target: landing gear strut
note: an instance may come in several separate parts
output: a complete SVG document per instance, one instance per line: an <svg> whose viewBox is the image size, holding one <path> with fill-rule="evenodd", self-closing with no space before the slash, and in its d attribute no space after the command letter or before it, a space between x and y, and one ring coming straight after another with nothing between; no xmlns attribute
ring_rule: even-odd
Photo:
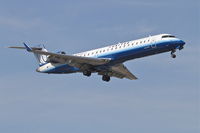
<svg viewBox="0 0 200 133"><path fill-rule="evenodd" d="M106 75L103 75L102 78L103 81L109 82L110 80L110 76Z"/></svg>
<svg viewBox="0 0 200 133"><path fill-rule="evenodd" d="M91 76L91 72L89 71L83 71L83 75L87 76L87 77Z"/></svg>
<svg viewBox="0 0 200 133"><path fill-rule="evenodd" d="M176 58L176 54L173 54L177 51L176 50L172 50L171 52L171 56L172 58Z"/></svg>

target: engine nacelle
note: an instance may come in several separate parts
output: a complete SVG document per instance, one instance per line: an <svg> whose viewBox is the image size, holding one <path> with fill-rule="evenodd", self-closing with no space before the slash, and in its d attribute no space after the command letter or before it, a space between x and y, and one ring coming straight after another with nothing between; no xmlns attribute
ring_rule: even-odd
<svg viewBox="0 0 200 133"><path fill-rule="evenodd" d="M61 54L65 54L67 53L63 51L59 51L57 53Z"/></svg>

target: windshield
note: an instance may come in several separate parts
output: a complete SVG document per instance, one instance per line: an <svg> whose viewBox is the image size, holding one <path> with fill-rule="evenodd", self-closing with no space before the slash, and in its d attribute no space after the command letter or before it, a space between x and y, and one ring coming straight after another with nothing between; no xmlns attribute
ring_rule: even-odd
<svg viewBox="0 0 200 133"><path fill-rule="evenodd" d="M175 38L175 36L171 35L166 35L162 36L162 38Z"/></svg>

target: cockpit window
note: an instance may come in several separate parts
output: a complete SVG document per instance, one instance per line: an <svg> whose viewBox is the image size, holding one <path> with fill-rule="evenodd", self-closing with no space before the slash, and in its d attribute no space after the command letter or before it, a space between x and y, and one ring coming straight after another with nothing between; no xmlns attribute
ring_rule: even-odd
<svg viewBox="0 0 200 133"><path fill-rule="evenodd" d="M175 36L171 35L166 35L162 36L162 38L175 38Z"/></svg>

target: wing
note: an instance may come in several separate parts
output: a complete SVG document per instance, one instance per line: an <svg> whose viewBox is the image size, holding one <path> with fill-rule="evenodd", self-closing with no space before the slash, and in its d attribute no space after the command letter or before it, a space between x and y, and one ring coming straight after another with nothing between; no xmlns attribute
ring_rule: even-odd
<svg viewBox="0 0 200 133"><path fill-rule="evenodd" d="M48 56L48 61L52 62L56 62L65 64L65 63L78 68L83 69L87 69L88 66L94 66L103 65L109 63L111 60L107 58L100 58L84 57L80 56L70 55L55 53L44 51L41 50L41 48L32 47L28 47L25 43L25 47L10 47L8 48L26 49L28 50L26 51L32 52L37 54L46 55ZM132 74L123 64L118 64L113 66L112 66L107 70L100 71L99 73L100 75L104 75L105 73L105 71L111 76L119 78L126 78L132 80L134 80L138 78ZM83 68L83 66L86 66L86 68Z"/></svg>
<svg viewBox="0 0 200 133"><path fill-rule="evenodd" d="M82 64L97 65L102 65L108 63L110 60L111 59L99 58L86 57L71 55L61 54L49 52L47 52L39 50L34 50L31 52L43 55L48 55L48 58L51 62L51 60L54 61L61 63L66 63L74 65L77 64Z"/></svg>
<svg viewBox="0 0 200 133"><path fill-rule="evenodd" d="M111 73L111 77L112 76L119 78L126 78L131 80L135 80L138 78L132 74L123 64L118 64L114 66L113 65L110 69Z"/></svg>

